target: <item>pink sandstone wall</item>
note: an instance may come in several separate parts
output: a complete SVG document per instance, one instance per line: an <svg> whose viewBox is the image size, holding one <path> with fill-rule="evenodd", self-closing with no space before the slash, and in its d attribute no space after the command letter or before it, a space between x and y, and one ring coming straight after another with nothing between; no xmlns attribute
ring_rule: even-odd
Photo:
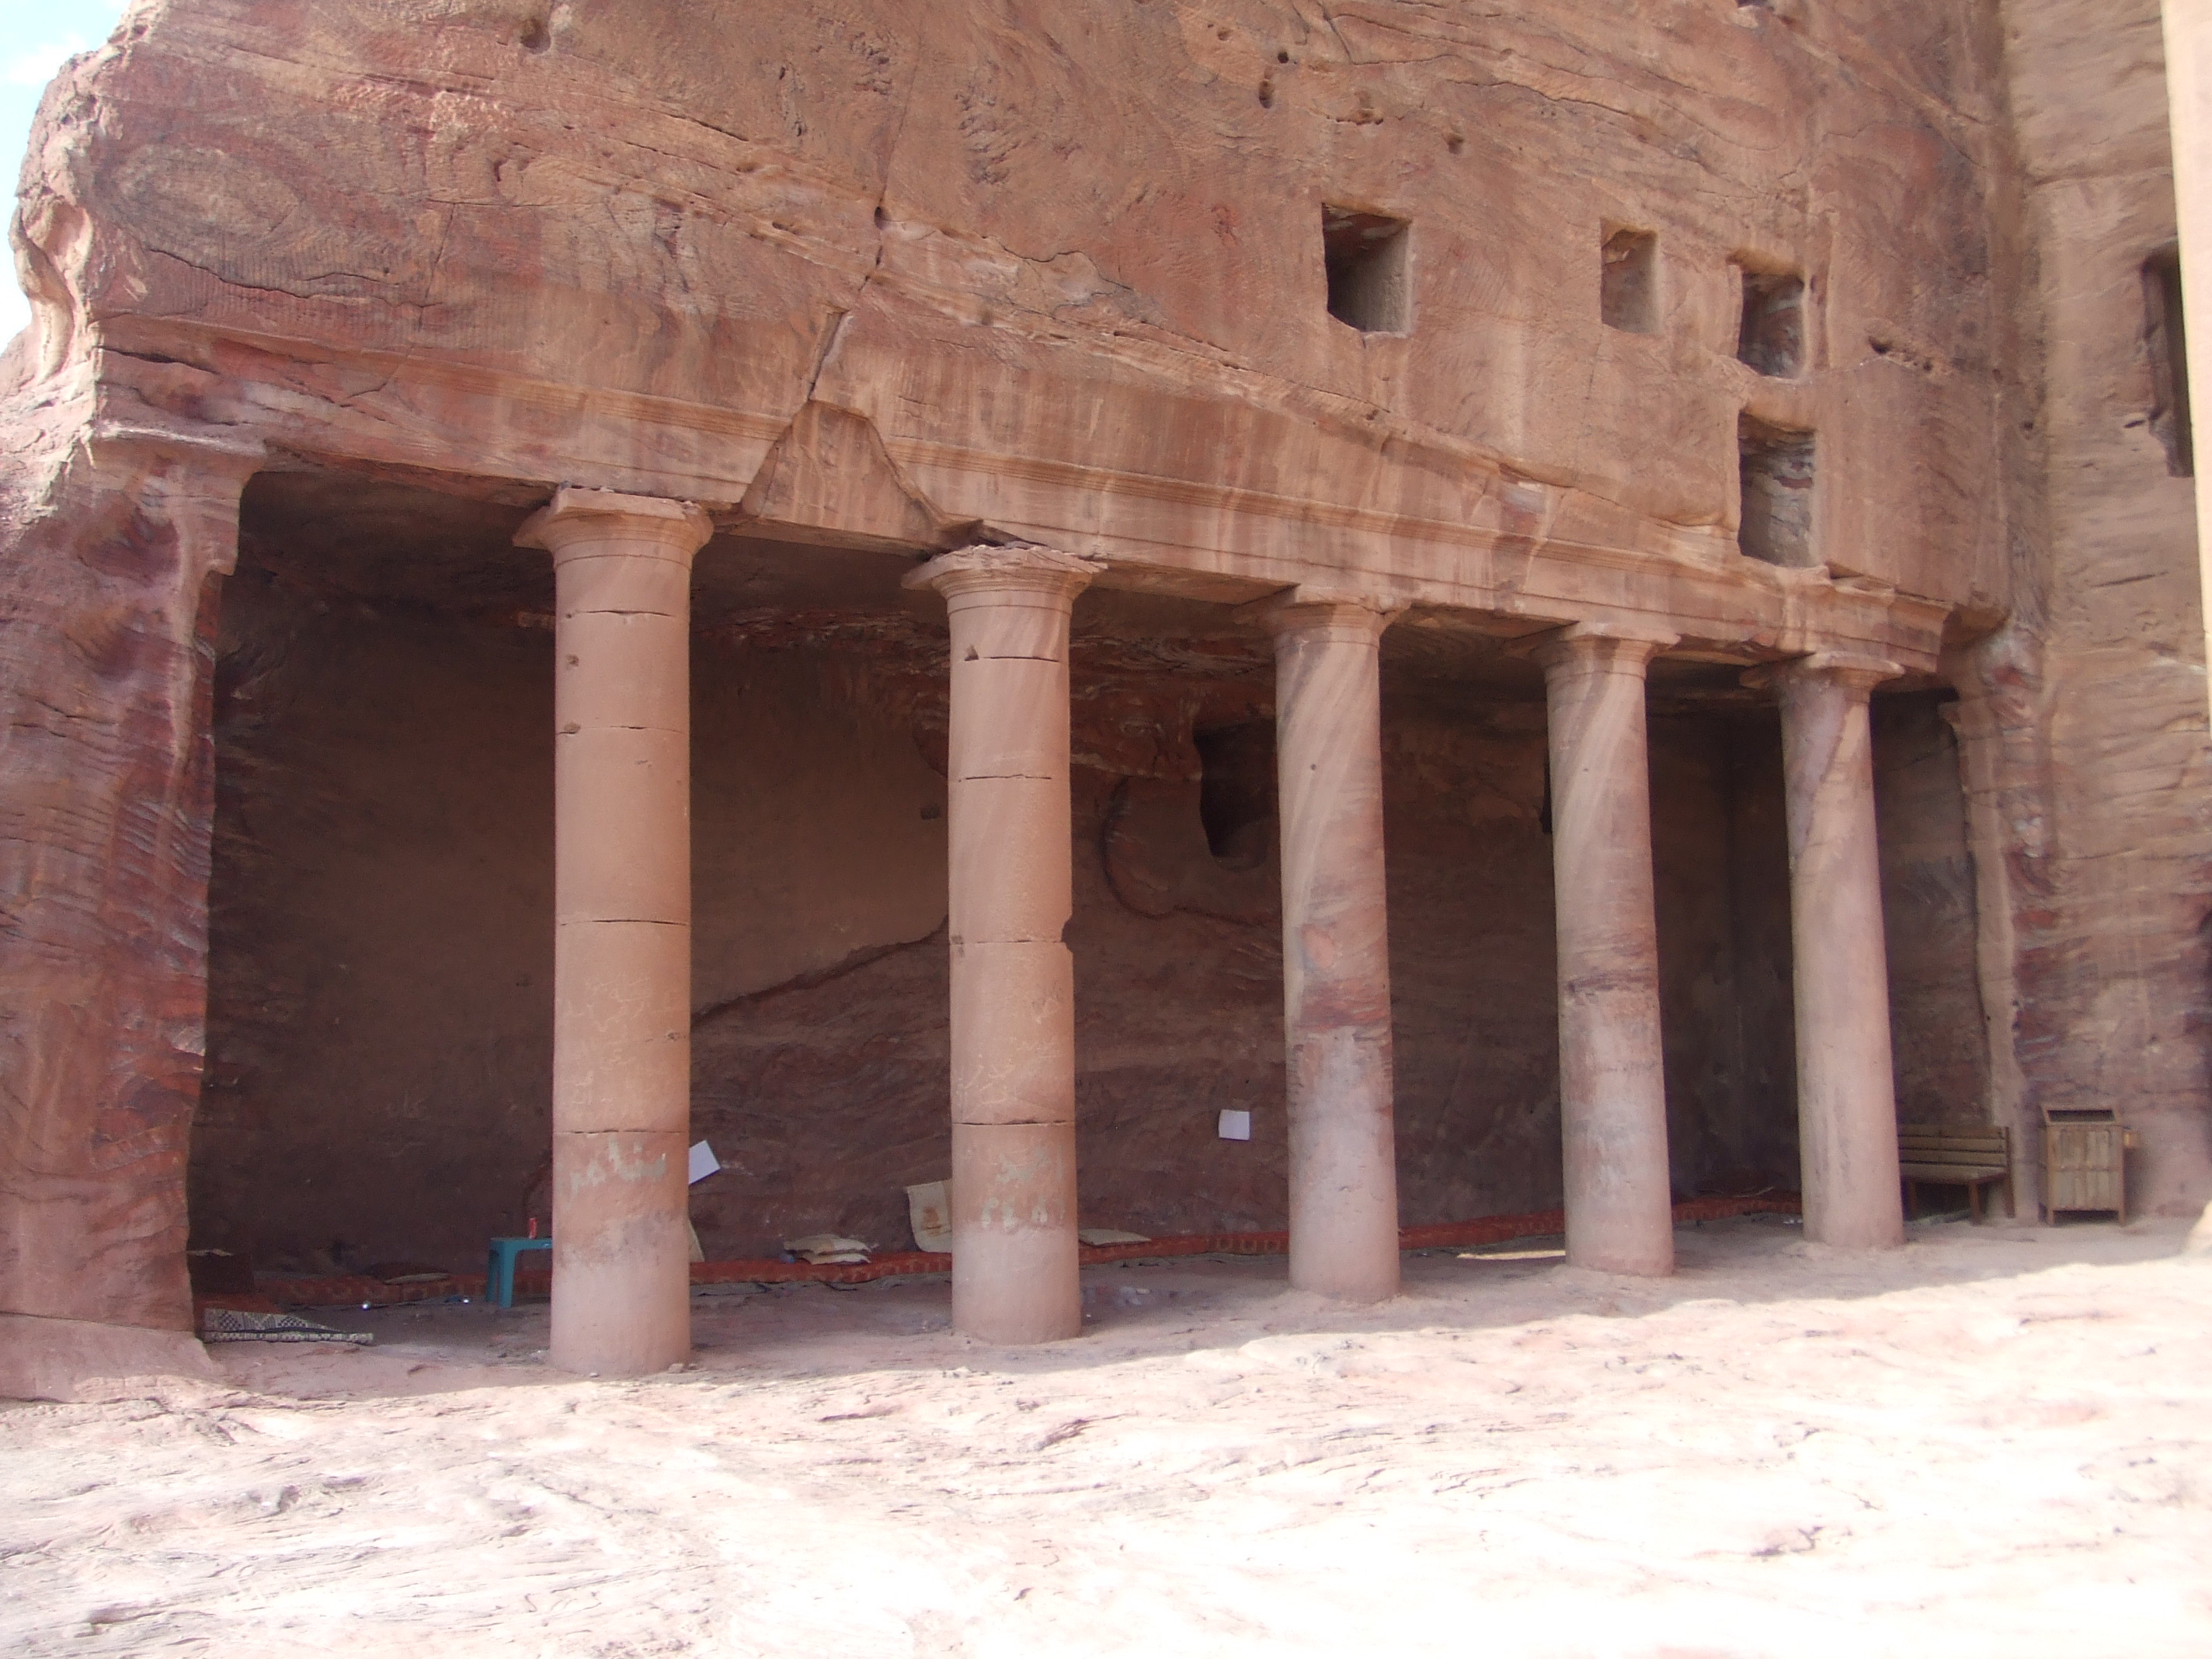
<svg viewBox="0 0 2212 1659"><path fill-rule="evenodd" d="M550 863L545 572L504 545L514 514L413 491L297 477L265 478L248 493L243 566L228 586L216 684L217 775L208 1083L192 1128L194 1237L288 1267L412 1258L465 1265L488 1235L545 1212ZM945 1172L941 623L896 593L896 560L840 562L822 609L787 572L832 555L717 542L699 560L695 825L698 930L694 1125L731 1166L695 1194L694 1218L715 1255L750 1255L824 1228L903 1243L902 1185ZM1226 625L1218 608L1098 597L1078 607L1075 860L1082 1193L1088 1222L1162 1232L1281 1226L1285 1173L1272 795L1228 868L1208 850L1192 729L1267 732L1263 642ZM1387 680L1386 753L1403 1202L1408 1224L1556 1204L1559 1131L1541 704L1493 653L1479 686L1438 680L1436 664L1400 650ZM1795 1181L1778 739L1771 713L1677 697L1653 721L1654 788L1675 1190ZM1954 1117L1973 1109L1972 927L1928 902L1954 873L1962 833L1945 728L1925 700L1903 700L1882 748L1898 929L1899 1066L1906 1110ZM1253 1144L1219 1141L1214 1114L1232 1104L1255 1111Z"/></svg>
<svg viewBox="0 0 2212 1659"><path fill-rule="evenodd" d="M386 542L465 613L480 575L442 539L445 514L520 516L563 481L699 501L728 532L825 550L810 600L830 610L856 568L832 548L923 552L979 526L1104 559L1115 605L1147 593L1226 604L1313 580L1347 582L1414 605L1413 629L1517 635L1595 616L1661 618L1728 683L1735 667L1825 647L1872 651L1902 663L1918 696L1944 672L1966 786L1983 1042L1960 1049L1959 842L1923 709L1888 718L1885 817L1903 1097L1911 1112L1989 1109L2025 1128L2039 1104L2116 1097L2142 1121L2138 1204L2192 1207L2211 1180L2197 1009L2203 1002L2202 647L2186 556L2185 485L2164 476L2146 413L2134 271L2169 234L2149 0L1648 0L1600 15L1565 1L1466 15L1410 0L1361 0L1322 17L1284 0L939 0L766 9L741 32L709 0L172 0L137 8L50 95L23 181L17 248L38 322L0 363L0 1311L179 1327L179 1171L201 1057L205 706L230 510L246 475L422 483L459 505ZM1541 1126L1419 1127L1476 1050L1522 1103L1546 1075L1540 843L1454 803L1509 778L1524 811L1533 732L1480 737L1492 720L1409 668L1393 698L1394 878L1413 914L1461 924L1400 941L1409 1146L1492 1143L1540 1158ZM1670 1008L1708 1012L1735 990L1735 1034L1696 1054L1670 1036L1669 1084L1753 1167L1787 1162L1744 1116L1755 1095L1787 1117L1785 940L1760 743L1661 744L1662 845L1747 849L1727 866L1726 958L1708 879L1661 870ZM1209 904L1265 931L1138 830L1188 788L1188 708L1095 706L1078 823L1123 852L1116 903L1174 930ZM883 867L809 847L816 899L730 885L708 894L718 914L774 915L723 937L721 1006L878 945L929 919L892 901L897 860L925 857L921 816ZM1814 509L1821 567L1783 570L1741 556L1739 417L1819 433ZM1325 205L1412 222L1412 328L1362 334L1327 317L1320 234ZM299 813L287 861L334 865L356 834L349 881L410 842L424 869L465 889L434 809L328 787ZM1806 272L1805 373L1771 380L1736 361L1742 267ZM732 827L819 821L902 754L896 719L845 732L852 765L731 803ZM217 965L216 1038L276 1019L310 947L234 911L277 980L271 996ZM1656 234L1656 332L1601 320L1598 249L1620 227ZM702 659L720 645L785 647L812 623L749 618L729 598L702 622ZM456 683L519 714L526 643L508 637ZM1496 1006L1423 1010L1423 952L1437 975L1494 968ZM482 1097L531 1095L525 994L506 985L516 1042ZM520 816L532 785L518 747L467 763ZM454 1184L503 1182L509 1145L489 1127ZM1489 1204L1407 1153L1407 1194ZM1086 1085L1140 1072L1085 1033ZM914 675L884 696L913 714L930 761L930 720ZM386 684L383 701L428 723L442 703ZM895 973L896 956L768 1006ZM239 725L235 751L314 740ZM226 828L219 854L252 867L252 834ZM280 1128L296 1103L225 1103ZM362 735L360 775L404 783Z"/></svg>
<svg viewBox="0 0 2212 1659"><path fill-rule="evenodd" d="M1786 630L1790 584L1734 554L1738 415L1820 433L1820 536L1845 592L1815 581L1816 611L1920 650L1931 618L1883 586L1991 617L2007 597L1985 368L2000 305L1984 204L1998 150L1996 40L1971 0L1917 7L1665 0L1595 17L1565 3L1474 15L1382 0L1317 16L1281 0L1196 4L937 0L759 10L736 33L708 0L608 8L499 0L198 0L151 10L61 90L24 211L49 357L108 346L105 371L167 410L270 435L290 449L508 479L557 477L814 515L850 532L988 520L1082 532L1103 555L1266 585L1346 568L1509 614L1571 592L1579 550L1632 550L1662 586L1720 638ZM1325 313L1321 210L1333 203L1413 222L1411 333L1359 334ZM917 507L757 474L808 402L868 425ZM1768 380L1735 359L1744 264L1802 269L1812 285L1803 377ZM1600 246L1618 225L1659 238L1656 332L1607 328L1599 319Z"/></svg>
<svg viewBox="0 0 2212 1659"><path fill-rule="evenodd" d="M2204 1032L2208 958L2203 932L2212 877L2212 778L2207 770L2204 639L2195 556L2192 480L2172 475L2151 420L2154 403L2142 265L2175 237L2158 8L2154 0L2008 0L2003 9L2021 175L2018 235L2033 253L2008 401L2021 459L2013 550L2017 611L2007 628L1954 660L1983 926L1982 970L1990 1021L1994 1115L2032 1146L2045 1107L2116 1107L2143 1135L2130 1171L2130 1202L2142 1211L2194 1214L2212 1188L2212 1146Z"/></svg>

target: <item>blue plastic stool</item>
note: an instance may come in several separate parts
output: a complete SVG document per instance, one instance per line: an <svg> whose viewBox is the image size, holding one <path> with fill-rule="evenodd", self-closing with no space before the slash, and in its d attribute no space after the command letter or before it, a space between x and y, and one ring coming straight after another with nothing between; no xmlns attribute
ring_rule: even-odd
<svg viewBox="0 0 2212 1659"><path fill-rule="evenodd" d="M490 1241L486 1278L486 1300L504 1309L514 1306L514 1285L517 1258L523 1253L552 1249L550 1237L536 1238L519 1237L495 1237Z"/></svg>

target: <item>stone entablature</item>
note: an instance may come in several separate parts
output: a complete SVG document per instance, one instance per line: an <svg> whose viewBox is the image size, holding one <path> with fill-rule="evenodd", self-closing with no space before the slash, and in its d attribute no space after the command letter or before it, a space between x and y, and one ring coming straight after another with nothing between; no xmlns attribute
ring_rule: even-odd
<svg viewBox="0 0 2212 1659"><path fill-rule="evenodd" d="M1192 7L1072 8L1017 30L970 0L772 11L733 36L684 0L624 9L462 7L396 31L385 5L351 0L305 12L183 12L89 59L56 88L57 107L96 94L100 112L33 166L25 210L48 365L73 360L187 418L248 428L288 454L520 487L565 483L704 503L721 522L942 550L980 527L1105 560L1115 584L1237 599L1336 580L1511 633L1608 618L1662 626L1731 661L1850 649L1932 670L1949 612L1984 629L2008 603L1990 349L1991 66L1955 52L1933 83L1914 56L1930 25L1709 3L1461 19L1423 5L1373 4L1319 29L1286 3L1204 20ZM1740 427L1814 441L1809 568L1778 568L1738 553ZM1328 313L1324 224L1352 209L1403 226L1404 328L1368 331ZM1623 226L1646 263L1632 315L1601 292Z"/></svg>

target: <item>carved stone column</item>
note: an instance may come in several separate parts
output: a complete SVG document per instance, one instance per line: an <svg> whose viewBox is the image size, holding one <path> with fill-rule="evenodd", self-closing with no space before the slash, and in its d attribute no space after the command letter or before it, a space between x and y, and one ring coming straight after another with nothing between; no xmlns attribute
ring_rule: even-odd
<svg viewBox="0 0 2212 1659"><path fill-rule="evenodd" d="M193 1332L186 1264L185 1165L205 1048L208 884L213 798L212 685L222 578L235 566L241 489L262 460L259 443L220 432L94 426L45 469L26 455L0 510L0 1396L68 1398L89 1378L212 1371Z"/></svg>
<svg viewBox="0 0 2212 1659"><path fill-rule="evenodd" d="M1901 1244L1904 1237L1885 939L1874 791L1869 698L1873 686L1901 672L1895 664L1871 658L1820 653L1769 672L1782 704L1792 902L1796 1025L1805 1236L1814 1242L1854 1248L1885 1248Z"/></svg>
<svg viewBox="0 0 2212 1659"><path fill-rule="evenodd" d="M556 970L551 1364L572 1371L623 1376L659 1370L690 1358L687 1168L690 1081L690 583L693 556L713 532L708 515L690 503L566 488L517 532L518 544L550 550L556 564Z"/></svg>
<svg viewBox="0 0 2212 1659"><path fill-rule="evenodd" d="M2022 1061L2020 914L2033 906L2053 854L2049 787L2054 774L2042 645L2016 624L1945 657L1944 674L1960 695L1938 710L1956 735L1967 842L1975 880L1976 963L1988 1073L1988 1116L2011 1131L2012 1192L2016 1214L2039 1214L2043 1191L2042 1123Z"/></svg>
<svg viewBox="0 0 2212 1659"><path fill-rule="evenodd" d="M1273 635L1276 656L1289 1144L1290 1280L1293 1286L1361 1302L1395 1295L1400 1274L1395 1152L1393 1055L1384 855L1379 671L1379 637L1395 613L1363 599L1300 590L1255 607L1251 615Z"/></svg>
<svg viewBox="0 0 2212 1659"><path fill-rule="evenodd" d="M1042 547L973 546L938 557L908 576L907 586L934 587L948 603L951 643L948 810L952 1148L953 1321L957 1330L994 1342L1032 1344L1077 1335L1081 1328L1077 1223L1073 959L1063 937L1072 913L1067 641L1073 600L1100 568L1094 562Z"/></svg>
<svg viewBox="0 0 2212 1659"><path fill-rule="evenodd" d="M1568 1261L1573 1265L1617 1273L1665 1276L1674 1270L1671 1184L1662 1039L1644 683L1649 663L1677 637L1579 624L1551 637L1531 653L1545 667L1548 696L1557 928L1562 1127Z"/></svg>

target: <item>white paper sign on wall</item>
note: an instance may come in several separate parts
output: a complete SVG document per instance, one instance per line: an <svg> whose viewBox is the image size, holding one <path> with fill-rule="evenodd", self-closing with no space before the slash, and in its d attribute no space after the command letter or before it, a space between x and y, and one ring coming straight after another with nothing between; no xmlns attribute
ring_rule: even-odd
<svg viewBox="0 0 2212 1659"><path fill-rule="evenodd" d="M1251 1113L1249 1109L1224 1109L1218 1114L1218 1137L1225 1140L1249 1141L1252 1139Z"/></svg>
<svg viewBox="0 0 2212 1659"><path fill-rule="evenodd" d="M719 1171L721 1166L708 1141L702 1140L692 1145L689 1150L689 1182L693 1184Z"/></svg>

